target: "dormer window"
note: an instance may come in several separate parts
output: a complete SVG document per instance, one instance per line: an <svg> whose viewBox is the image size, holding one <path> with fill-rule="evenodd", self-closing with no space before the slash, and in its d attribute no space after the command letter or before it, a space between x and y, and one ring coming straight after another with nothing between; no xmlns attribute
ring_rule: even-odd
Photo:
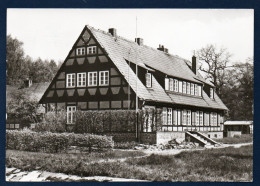
<svg viewBox="0 0 260 186"><path fill-rule="evenodd" d="M198 85L198 96L201 96L202 90L202 86L200 85Z"/></svg>
<svg viewBox="0 0 260 186"><path fill-rule="evenodd" d="M76 49L76 54L77 56L81 55L85 55L85 48L83 47L79 48Z"/></svg>
<svg viewBox="0 0 260 186"><path fill-rule="evenodd" d="M174 82L172 78L170 78L170 91L173 91L174 87Z"/></svg>
<svg viewBox="0 0 260 186"><path fill-rule="evenodd" d="M178 88L179 84L178 86L178 80L174 79L174 91L177 92L178 92Z"/></svg>
<svg viewBox="0 0 260 186"><path fill-rule="evenodd" d="M213 99L214 99L214 89L212 88L210 88L210 98Z"/></svg>
<svg viewBox="0 0 260 186"><path fill-rule="evenodd" d="M191 95L194 95L194 85L195 84L191 83Z"/></svg>
<svg viewBox="0 0 260 186"><path fill-rule="evenodd" d="M169 90L169 78L166 77L165 80L165 90Z"/></svg>
<svg viewBox="0 0 260 186"><path fill-rule="evenodd" d="M87 54L96 54L97 48L96 50L96 46L90 46L88 47L87 48Z"/></svg>
<svg viewBox="0 0 260 186"><path fill-rule="evenodd" d="M147 88L151 88L152 86L152 74L147 72L146 75L146 86Z"/></svg>

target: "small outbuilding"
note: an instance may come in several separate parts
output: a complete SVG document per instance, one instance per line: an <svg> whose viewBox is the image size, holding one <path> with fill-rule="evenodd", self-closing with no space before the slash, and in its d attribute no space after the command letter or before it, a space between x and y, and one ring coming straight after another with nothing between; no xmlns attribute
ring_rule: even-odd
<svg viewBox="0 0 260 186"><path fill-rule="evenodd" d="M253 132L253 121L228 121L224 122L224 136L227 137L233 137L235 135L248 134L252 134Z"/></svg>

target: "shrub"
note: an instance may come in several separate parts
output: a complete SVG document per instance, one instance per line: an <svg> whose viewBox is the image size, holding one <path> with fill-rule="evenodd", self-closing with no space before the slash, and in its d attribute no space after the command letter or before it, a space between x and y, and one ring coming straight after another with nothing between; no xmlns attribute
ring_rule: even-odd
<svg viewBox="0 0 260 186"><path fill-rule="evenodd" d="M161 109L156 110L151 109L149 110L139 110L138 115L137 115L135 110L119 110L97 111L78 111L75 113L76 117L76 120L74 128L74 133L91 133L114 132L135 132L136 128L136 122L138 116L138 123L142 131L147 131L148 127L153 131L158 131L161 127L161 119L160 121L161 113ZM147 122L149 118L152 122ZM149 127L147 123L152 123Z"/></svg>
<svg viewBox="0 0 260 186"><path fill-rule="evenodd" d="M18 130L6 130L6 149L20 150L37 152L41 151L43 152L54 153L67 151L69 146L75 146L88 147L90 152L94 146L97 150L112 149L114 145L114 143L111 136L104 136L89 134L85 134L63 133L39 132L35 132L28 130L16 131Z"/></svg>
<svg viewBox="0 0 260 186"><path fill-rule="evenodd" d="M53 132L57 132L59 133L66 132L66 112L62 111L58 112L50 112L46 113L44 119L39 123L37 123L34 130L38 132L42 132L46 131Z"/></svg>

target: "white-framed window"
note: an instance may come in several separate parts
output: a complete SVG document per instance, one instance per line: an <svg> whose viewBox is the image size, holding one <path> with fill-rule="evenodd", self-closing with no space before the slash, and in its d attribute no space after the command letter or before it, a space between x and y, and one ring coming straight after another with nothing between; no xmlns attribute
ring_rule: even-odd
<svg viewBox="0 0 260 186"><path fill-rule="evenodd" d="M185 81L183 81L183 93L186 94L186 88L187 86Z"/></svg>
<svg viewBox="0 0 260 186"><path fill-rule="evenodd" d="M185 125L186 125L187 119L187 112L188 111L184 110L183 110L182 114L183 112L182 117L182 124Z"/></svg>
<svg viewBox="0 0 260 186"><path fill-rule="evenodd" d="M191 83L187 82L187 94L190 94L190 84Z"/></svg>
<svg viewBox="0 0 260 186"><path fill-rule="evenodd" d="M80 47L82 48L77 48L76 51L76 55L85 55L85 47Z"/></svg>
<svg viewBox="0 0 260 186"><path fill-rule="evenodd" d="M96 46L90 46L88 47L87 48L87 54L96 54L97 53L97 49Z"/></svg>
<svg viewBox="0 0 260 186"><path fill-rule="evenodd" d="M86 73L77 73L77 87L85 87L86 85Z"/></svg>
<svg viewBox="0 0 260 186"><path fill-rule="evenodd" d="M179 84L178 86L178 80L174 79L174 91L177 92L178 92L178 88Z"/></svg>
<svg viewBox="0 0 260 186"><path fill-rule="evenodd" d="M194 85L195 84L191 83L191 95L194 95Z"/></svg>
<svg viewBox="0 0 260 186"><path fill-rule="evenodd" d="M198 85L198 96L201 96L202 92L202 86L200 85Z"/></svg>
<svg viewBox="0 0 260 186"><path fill-rule="evenodd" d="M203 112L201 111L199 112L200 116L199 114L199 119L200 121L199 122L202 127L203 125Z"/></svg>
<svg viewBox="0 0 260 186"><path fill-rule="evenodd" d="M75 123L75 114L74 114L76 111L76 106L67 106L67 122L68 124L72 124Z"/></svg>
<svg viewBox="0 0 260 186"><path fill-rule="evenodd" d="M197 97L198 93L198 86L199 85L195 84L194 91L194 95L196 95Z"/></svg>
<svg viewBox="0 0 260 186"><path fill-rule="evenodd" d="M170 91L173 91L174 89L174 82L172 78L170 78Z"/></svg>
<svg viewBox="0 0 260 186"><path fill-rule="evenodd" d="M179 92L182 93L182 87L183 89L182 85L182 81L179 81Z"/></svg>
<svg viewBox="0 0 260 186"><path fill-rule="evenodd" d="M172 108L168 108L168 119L167 123L168 125L172 125Z"/></svg>
<svg viewBox="0 0 260 186"><path fill-rule="evenodd" d="M75 73L69 73L71 74L67 74L66 77L66 86L67 88L71 88L75 87L75 80L76 82L75 77Z"/></svg>
<svg viewBox="0 0 260 186"><path fill-rule="evenodd" d="M217 113L215 112L211 112L211 125L216 126L217 124Z"/></svg>
<svg viewBox="0 0 260 186"><path fill-rule="evenodd" d="M145 78L146 76L146 87L150 88L151 86L152 88L152 77L151 73L148 73L147 71Z"/></svg>
<svg viewBox="0 0 260 186"><path fill-rule="evenodd" d="M162 117L163 121L163 125L167 125L167 108L165 107L163 107L163 119Z"/></svg>
<svg viewBox="0 0 260 186"><path fill-rule="evenodd" d="M212 88L210 88L210 98L213 99L214 99L214 89Z"/></svg>
<svg viewBox="0 0 260 186"><path fill-rule="evenodd" d="M169 78L166 77L165 80L165 90L169 90Z"/></svg>
<svg viewBox="0 0 260 186"><path fill-rule="evenodd" d="M177 113L178 122L176 123L179 125L181 125L181 110L178 110Z"/></svg>
<svg viewBox="0 0 260 186"><path fill-rule="evenodd" d="M99 86L105 86L109 85L109 71L100 71L99 74Z"/></svg>
<svg viewBox="0 0 260 186"><path fill-rule="evenodd" d="M88 72L88 86L97 86L97 72Z"/></svg>
<svg viewBox="0 0 260 186"><path fill-rule="evenodd" d="M173 125L177 125L177 110L173 110Z"/></svg>
<svg viewBox="0 0 260 186"><path fill-rule="evenodd" d="M199 125L199 118L200 120L199 115L199 111L196 111L196 116L195 125Z"/></svg>
<svg viewBox="0 0 260 186"><path fill-rule="evenodd" d="M187 125L191 125L191 110L187 110Z"/></svg>
<svg viewBox="0 0 260 186"><path fill-rule="evenodd" d="M204 118L204 124L205 126L209 126L209 113L206 112Z"/></svg>

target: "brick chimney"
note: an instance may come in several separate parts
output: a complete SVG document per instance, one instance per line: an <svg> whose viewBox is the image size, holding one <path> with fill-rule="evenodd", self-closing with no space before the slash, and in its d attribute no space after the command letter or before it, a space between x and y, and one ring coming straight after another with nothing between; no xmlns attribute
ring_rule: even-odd
<svg viewBox="0 0 260 186"><path fill-rule="evenodd" d="M165 46L163 45L159 45L159 49L158 47L157 49L166 53L168 53L168 49L163 47Z"/></svg>
<svg viewBox="0 0 260 186"><path fill-rule="evenodd" d="M108 32L114 37L116 37L117 36L116 29L114 28L109 28Z"/></svg>
<svg viewBox="0 0 260 186"><path fill-rule="evenodd" d="M135 42L139 45L141 45L139 46L143 45L143 39L141 38L135 38Z"/></svg>
<svg viewBox="0 0 260 186"><path fill-rule="evenodd" d="M198 71L198 68L197 59L193 54L192 59L192 70L195 75L197 75Z"/></svg>

